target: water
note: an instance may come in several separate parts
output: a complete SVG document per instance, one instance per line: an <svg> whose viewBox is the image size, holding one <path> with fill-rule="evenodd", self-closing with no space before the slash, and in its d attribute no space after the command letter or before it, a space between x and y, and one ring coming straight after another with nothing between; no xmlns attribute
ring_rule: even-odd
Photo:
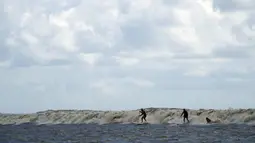
<svg viewBox="0 0 255 143"><path fill-rule="evenodd" d="M172 126L164 124L158 125L149 124L147 125L123 124L114 124L100 125L92 124L70 125L40 125L25 124L21 125L0 125L0 142L3 143L99 143L160 143L164 143L168 142L175 143L196 143L200 142L211 143L255 143L255 127L246 125L190 125Z"/></svg>

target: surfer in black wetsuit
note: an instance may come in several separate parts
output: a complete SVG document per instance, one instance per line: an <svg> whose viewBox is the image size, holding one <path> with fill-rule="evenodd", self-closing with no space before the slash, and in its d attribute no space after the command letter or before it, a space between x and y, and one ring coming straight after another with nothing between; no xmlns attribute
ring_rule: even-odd
<svg viewBox="0 0 255 143"><path fill-rule="evenodd" d="M212 120L207 117L206 116L206 120L209 125L212 121Z"/></svg>
<svg viewBox="0 0 255 143"><path fill-rule="evenodd" d="M185 124L185 118L189 122L189 119L188 119L188 112L184 108L182 114L181 114L181 118L183 116L183 120ZM183 116L184 115L184 116Z"/></svg>
<svg viewBox="0 0 255 143"><path fill-rule="evenodd" d="M147 122L146 120L146 116L147 116L145 111L143 110L145 109L141 109L140 112L141 114L138 116L142 116L141 119L141 120L143 124L143 120Z"/></svg>

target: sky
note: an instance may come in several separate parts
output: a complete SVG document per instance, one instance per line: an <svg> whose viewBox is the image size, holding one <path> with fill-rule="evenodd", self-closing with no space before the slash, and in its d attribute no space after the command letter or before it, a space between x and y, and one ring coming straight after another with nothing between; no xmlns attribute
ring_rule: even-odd
<svg viewBox="0 0 255 143"><path fill-rule="evenodd" d="M249 0L106 0L0 0L1 9L0 18L0 112L25 113L53 109L127 110L150 107L185 108L193 109L206 108L222 109L227 108L255 108L255 27L255 0Z"/></svg>

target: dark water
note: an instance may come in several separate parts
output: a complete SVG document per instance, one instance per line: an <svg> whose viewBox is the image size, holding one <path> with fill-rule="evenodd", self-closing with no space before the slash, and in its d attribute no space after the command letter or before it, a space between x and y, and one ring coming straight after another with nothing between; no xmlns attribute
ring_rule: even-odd
<svg viewBox="0 0 255 143"><path fill-rule="evenodd" d="M10 125L0 125L0 143L163 143L167 142L174 143L201 143L199 142L210 143L255 143L255 127L246 125L206 125L202 126L188 125L177 126L163 125L151 125L119 124L97 125L90 124L74 125L38 125L24 124L16 126Z"/></svg>

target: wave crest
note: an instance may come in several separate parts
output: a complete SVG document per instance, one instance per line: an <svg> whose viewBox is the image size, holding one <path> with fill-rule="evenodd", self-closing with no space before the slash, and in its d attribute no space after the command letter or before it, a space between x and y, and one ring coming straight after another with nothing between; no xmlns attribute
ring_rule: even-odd
<svg viewBox="0 0 255 143"><path fill-rule="evenodd" d="M48 111L43 111L32 114L0 114L0 124L20 124L24 123L47 124L86 124L93 123L97 124L120 123L129 123L140 122L138 110L122 111L104 111L82 110L46 110ZM231 124L231 123L244 124L255 124L255 109L229 109L227 110L202 109L198 110L188 110L191 124L206 124L206 117L210 118L214 123ZM146 108L145 110L147 113L147 121L152 124L166 124L171 123L178 124L182 123L182 119L180 116L183 109L171 108Z"/></svg>

